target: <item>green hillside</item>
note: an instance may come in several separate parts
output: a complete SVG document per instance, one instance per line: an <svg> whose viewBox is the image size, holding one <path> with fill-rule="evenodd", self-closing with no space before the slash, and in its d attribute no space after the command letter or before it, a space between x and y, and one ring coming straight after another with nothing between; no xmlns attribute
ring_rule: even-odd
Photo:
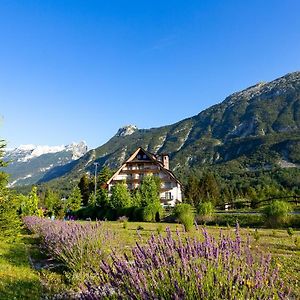
<svg viewBox="0 0 300 300"><path fill-rule="evenodd" d="M209 168L216 170L224 170L224 165L228 169L243 172L267 171L280 168L300 168L300 72L294 72L268 83L260 83L244 90L231 95L222 102L203 111L197 115L170 125L157 128L132 130L127 134L126 130L122 133L122 129L105 144L89 152L83 157L68 167L57 168L53 177L53 170L43 178L41 182L52 180L63 182L71 182L78 179L83 173L88 171L93 172L94 168L93 162L98 162L101 167L106 165L115 170L137 147L141 146L149 151L156 153L168 152L170 156L170 167L177 174L186 174L186 170Z"/></svg>

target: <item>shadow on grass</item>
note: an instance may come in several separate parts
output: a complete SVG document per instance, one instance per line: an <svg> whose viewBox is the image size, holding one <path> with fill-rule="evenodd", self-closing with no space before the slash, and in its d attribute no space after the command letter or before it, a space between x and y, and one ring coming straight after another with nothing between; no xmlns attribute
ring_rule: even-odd
<svg viewBox="0 0 300 300"><path fill-rule="evenodd" d="M39 278L37 274L30 266L28 255L27 246L22 237L18 237L14 240L9 239L1 241L0 246L1 253L0 260L0 299L39 299L41 292L41 286Z"/></svg>
<svg viewBox="0 0 300 300"><path fill-rule="evenodd" d="M34 279L35 278L29 279L19 279L8 277L5 278L1 277L0 284L0 299L30 299L34 300L36 299L40 299L40 282L38 278Z"/></svg>

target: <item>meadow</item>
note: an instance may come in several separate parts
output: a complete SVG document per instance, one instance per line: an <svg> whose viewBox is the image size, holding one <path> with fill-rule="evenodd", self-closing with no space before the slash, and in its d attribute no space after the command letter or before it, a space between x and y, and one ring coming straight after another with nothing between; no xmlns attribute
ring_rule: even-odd
<svg viewBox="0 0 300 300"><path fill-rule="evenodd" d="M37 232L29 238L25 236L21 246L29 252L23 251L23 259L26 263L26 272L20 271L24 277L24 283L28 279L35 288L31 288L30 284L24 284L23 289L14 289L16 299L38 299L40 294L46 295L50 298L54 295L60 295L60 297L76 297L87 280L96 286L100 277L99 272L102 259L109 261L114 255L116 263L122 263L124 268L129 264L119 259L120 255L126 253L130 257L133 247L138 243L142 247L147 244L151 236L160 234L164 239L168 236L168 229L176 241L178 238L178 233L183 241L187 238L191 241L196 239L203 242L203 226L194 227L190 232L184 232L183 226L179 224L159 223L131 222L125 220L121 222L101 222L100 226L93 222L73 222L75 227L70 230L74 233L75 228L87 226L88 230L78 235L72 233L72 240L60 234L65 222L61 222L57 232L60 237L56 245L54 241L54 234L41 240L41 233ZM300 271L300 232L295 230L289 231L285 229L260 229L240 228L239 233L243 245L242 250L248 238L251 252L255 260L263 254L271 254L270 268L278 270L278 275L283 281L286 288L292 290L288 298L281 299L298 299L300 295L299 277ZM235 242L236 236L235 227L205 226L205 230L211 238L220 239L220 231ZM99 238L93 239L74 250L70 251L66 248L61 250L61 243L78 243L87 231ZM16 278L11 278L9 273L5 271L2 277L6 283L9 279L17 284L23 281ZM95 276L85 271L91 266L97 269ZM34 270L29 264L26 255L30 255L33 264L39 271ZM27 288L29 292L28 298L23 296ZM12 263L14 254L7 260ZM120 274L111 274L117 278ZM49 228L49 223L44 228ZM17 257L21 255L15 253ZM6 290L6 286L1 290ZM269 299L266 295L264 299ZM271 280L267 278L265 281ZM90 299L86 297L82 299Z"/></svg>

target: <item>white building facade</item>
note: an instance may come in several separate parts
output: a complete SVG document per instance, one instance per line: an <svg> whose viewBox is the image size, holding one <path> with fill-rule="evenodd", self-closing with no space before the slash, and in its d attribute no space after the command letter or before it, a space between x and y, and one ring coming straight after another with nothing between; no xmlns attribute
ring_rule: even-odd
<svg viewBox="0 0 300 300"><path fill-rule="evenodd" d="M159 177L161 182L160 198L162 206L174 206L178 203L182 202L182 185L173 173L169 169L169 158L167 154L157 155L153 154L139 147L127 160L110 179L107 183L108 190L109 192L114 184L125 182L129 190L132 191L138 188L142 182L145 176L150 175Z"/></svg>

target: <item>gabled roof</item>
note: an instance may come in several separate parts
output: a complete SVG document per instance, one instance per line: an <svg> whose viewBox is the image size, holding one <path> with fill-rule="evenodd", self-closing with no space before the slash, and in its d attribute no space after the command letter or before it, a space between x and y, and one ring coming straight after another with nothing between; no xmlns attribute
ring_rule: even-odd
<svg viewBox="0 0 300 300"><path fill-rule="evenodd" d="M148 151L147 151L141 147L139 147L122 165L113 175L107 182L106 184L109 185L115 176L117 176L122 170L126 165L129 162L133 161L140 151L141 151L150 158L151 161L160 166L161 170L165 172L166 173L178 183L181 185L182 185L181 183L176 177L173 172L165 168L164 167L162 162L158 160L154 154Z"/></svg>

